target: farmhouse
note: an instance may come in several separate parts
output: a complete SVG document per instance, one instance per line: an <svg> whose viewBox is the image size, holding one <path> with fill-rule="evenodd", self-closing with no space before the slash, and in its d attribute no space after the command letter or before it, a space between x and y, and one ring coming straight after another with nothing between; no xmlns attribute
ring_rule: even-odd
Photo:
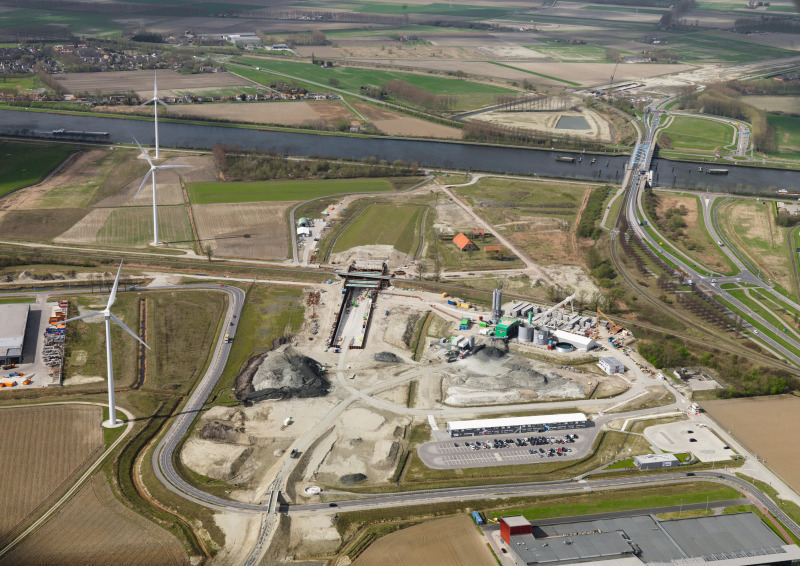
<svg viewBox="0 0 800 566"><path fill-rule="evenodd" d="M468 238L462 233L460 233L452 240L461 251L467 251L476 250L479 248Z"/></svg>
<svg viewBox="0 0 800 566"><path fill-rule="evenodd" d="M22 352L29 311L30 309L28 304L7 304L5 305L0 305L0 363L20 363L22 356Z"/></svg>

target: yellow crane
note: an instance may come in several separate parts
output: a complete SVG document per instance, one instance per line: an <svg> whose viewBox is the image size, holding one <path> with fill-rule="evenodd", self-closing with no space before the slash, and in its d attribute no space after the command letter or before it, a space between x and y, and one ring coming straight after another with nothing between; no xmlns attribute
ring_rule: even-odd
<svg viewBox="0 0 800 566"><path fill-rule="evenodd" d="M596 339L599 334L599 325L601 316L608 321L611 326L609 330L612 330L612 334L615 333L613 330L619 328L619 326L611 320L597 307L597 319L594 337Z"/></svg>

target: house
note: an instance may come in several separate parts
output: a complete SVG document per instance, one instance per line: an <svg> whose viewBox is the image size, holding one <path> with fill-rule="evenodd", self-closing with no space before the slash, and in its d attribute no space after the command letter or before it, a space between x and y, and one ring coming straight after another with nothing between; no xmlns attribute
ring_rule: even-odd
<svg viewBox="0 0 800 566"><path fill-rule="evenodd" d="M471 251L479 249L473 242L462 233L460 233L452 240L458 247L462 251Z"/></svg>

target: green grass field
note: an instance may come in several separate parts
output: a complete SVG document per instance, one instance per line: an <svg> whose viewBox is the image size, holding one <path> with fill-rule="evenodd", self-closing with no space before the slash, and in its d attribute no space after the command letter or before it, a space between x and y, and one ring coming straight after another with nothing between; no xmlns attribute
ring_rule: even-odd
<svg viewBox="0 0 800 566"><path fill-rule="evenodd" d="M800 117L784 116L782 115L768 114L767 118L769 125L773 127L776 145L778 149L777 155L785 155L792 154L796 156L800 153Z"/></svg>
<svg viewBox="0 0 800 566"><path fill-rule="evenodd" d="M277 181L249 182L200 182L187 184L190 200L195 204L228 203L272 201L302 201L323 196L357 192L381 192L394 190L391 182L385 178L358 178L352 179Z"/></svg>
<svg viewBox="0 0 800 566"><path fill-rule="evenodd" d="M440 3L426 4L410 4L367 2L360 2L352 5L352 11L366 13L400 15L413 14L445 15L479 19L501 17L516 10L512 8L505 8L495 7Z"/></svg>
<svg viewBox="0 0 800 566"><path fill-rule="evenodd" d="M380 86L391 80L399 79L438 95L463 95L512 93L517 91L503 87L444 77L411 73L352 67L343 67L325 68L309 63L250 57L238 57L236 61L269 70L294 76L301 80L311 81L327 85L330 78L336 78L339 82L337 88L355 93L360 93L362 85Z"/></svg>
<svg viewBox="0 0 800 566"><path fill-rule="evenodd" d="M582 45L556 44L554 45L547 45L525 46L530 49L536 51L561 62L608 62L605 56L605 48L597 45Z"/></svg>
<svg viewBox="0 0 800 566"><path fill-rule="evenodd" d="M713 152L719 150L723 146L732 143L734 131L733 126L713 120L698 118L678 116L661 132L670 137L674 149L680 149Z"/></svg>
<svg viewBox="0 0 800 566"><path fill-rule="evenodd" d="M148 207L127 207L119 208L113 211L97 234L96 242L103 245L127 247L138 247L145 246L153 240L152 208ZM192 248L193 243L193 236L185 207L181 206L158 206L159 240L172 246Z"/></svg>
<svg viewBox="0 0 800 566"><path fill-rule="evenodd" d="M344 251L357 246L370 245L391 245L398 251L411 255L415 253L419 244L420 224L425 208L424 206L401 206L388 204L371 204L339 237L334 245L333 253Z"/></svg>
<svg viewBox="0 0 800 566"><path fill-rule="evenodd" d="M16 189L28 186L39 182L74 151L73 147L55 144L27 143L0 141L0 197Z"/></svg>

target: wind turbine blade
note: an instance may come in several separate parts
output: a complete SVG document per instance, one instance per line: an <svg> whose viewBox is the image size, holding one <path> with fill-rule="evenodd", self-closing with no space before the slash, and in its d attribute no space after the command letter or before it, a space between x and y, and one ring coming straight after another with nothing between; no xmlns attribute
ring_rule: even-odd
<svg viewBox="0 0 800 566"><path fill-rule="evenodd" d="M136 334L130 329L117 317L113 313L109 313L112 320L119 326L140 342L143 345L150 350L150 347Z"/></svg>
<svg viewBox="0 0 800 566"><path fill-rule="evenodd" d="M190 168L193 166L189 165L181 165L178 164L174 165L159 165L154 167L159 170L164 169L169 169L186 168Z"/></svg>
<svg viewBox="0 0 800 566"><path fill-rule="evenodd" d="M142 153L146 158L147 162L151 165L152 168L153 164L153 163L150 158L146 151L145 151L139 143L138 140L137 141L135 137L133 138L136 144Z"/></svg>
<svg viewBox="0 0 800 566"><path fill-rule="evenodd" d="M102 316L105 314L101 312L91 312L85 314L62 321L64 323L70 322L94 316Z"/></svg>
<svg viewBox="0 0 800 566"><path fill-rule="evenodd" d="M160 99L156 101L158 102L156 103L160 104L170 110L180 113L180 111L176 108L175 107L164 102Z"/></svg>
<svg viewBox="0 0 800 566"><path fill-rule="evenodd" d="M144 102L135 108L134 110L141 108L149 104L150 103L155 101L155 99L150 99L145 102Z"/></svg>
<svg viewBox="0 0 800 566"><path fill-rule="evenodd" d="M107 304L107 309L110 309L114 302L116 297L119 282L121 274L121 269L124 262L121 260L117 275Z"/></svg>
<svg viewBox="0 0 800 566"><path fill-rule="evenodd" d="M147 172L137 192L134 197L134 200L139 195L142 189L149 178L153 171L152 172L152 169Z"/></svg>

